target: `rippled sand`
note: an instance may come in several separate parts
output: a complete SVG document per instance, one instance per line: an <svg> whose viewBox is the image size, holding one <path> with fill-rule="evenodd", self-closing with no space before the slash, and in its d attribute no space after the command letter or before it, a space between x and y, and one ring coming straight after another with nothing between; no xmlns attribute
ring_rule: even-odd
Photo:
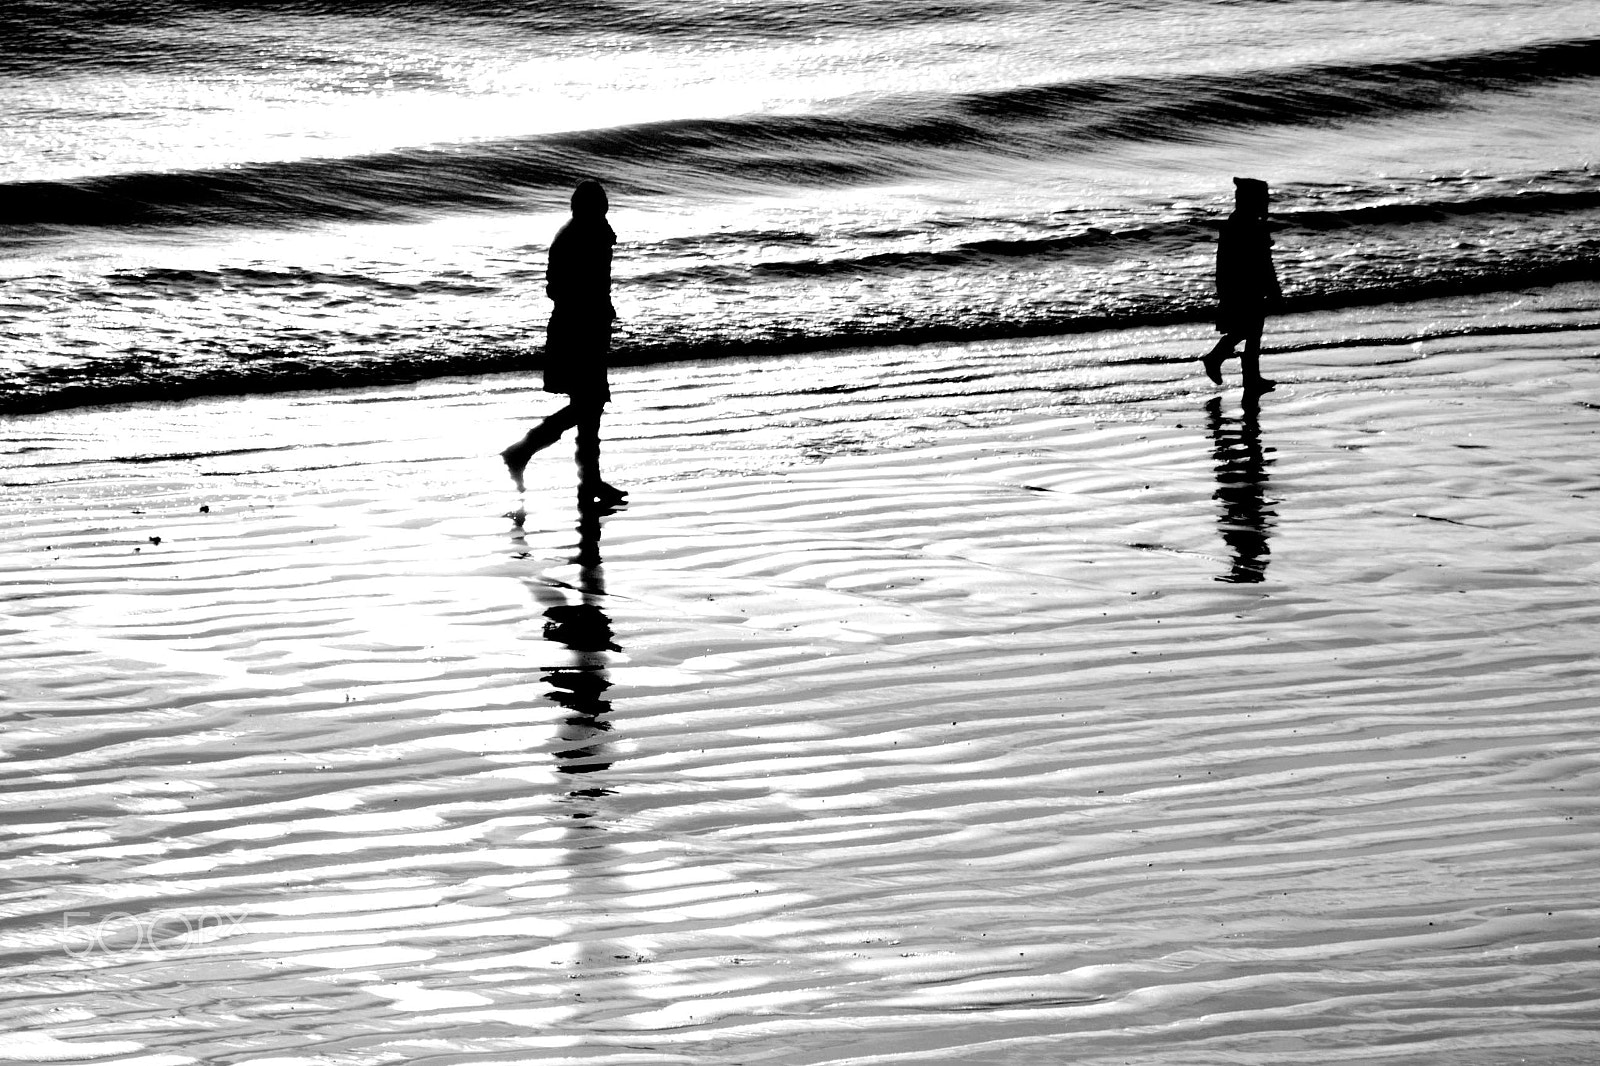
<svg viewBox="0 0 1600 1066"><path fill-rule="evenodd" d="M519 502L493 455L552 401L519 377L9 419L4 432L4 699L0 703L0 1060L133 1064L600 1063L1591 1063L1600 1015L1600 669L1593 658L1600 629L1600 330L1329 347L1331 337L1429 328L1423 312L1281 324L1271 365L1285 384L1253 413L1197 376L1198 329L621 372L608 433L608 475L635 492L628 508L580 528L566 449L538 458Z"/></svg>

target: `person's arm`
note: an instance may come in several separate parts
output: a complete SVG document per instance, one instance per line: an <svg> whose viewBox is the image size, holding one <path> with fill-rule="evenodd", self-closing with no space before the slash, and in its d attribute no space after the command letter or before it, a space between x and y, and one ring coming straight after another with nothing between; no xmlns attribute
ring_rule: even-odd
<svg viewBox="0 0 1600 1066"><path fill-rule="evenodd" d="M548 253L545 291L548 298L556 303L564 303L574 295L570 291L572 274L568 244L568 228L564 225L552 242Z"/></svg>
<svg viewBox="0 0 1600 1066"><path fill-rule="evenodd" d="M565 228L552 244L547 269L546 294L554 303L567 305L576 310L588 309L592 313L601 313L611 318L616 317L610 298L610 248L608 244L598 243L584 244Z"/></svg>
<svg viewBox="0 0 1600 1066"><path fill-rule="evenodd" d="M1272 243L1269 230L1263 230L1264 255L1265 287L1268 302L1273 305L1281 304L1283 297L1280 281L1276 271L1272 250Z"/></svg>

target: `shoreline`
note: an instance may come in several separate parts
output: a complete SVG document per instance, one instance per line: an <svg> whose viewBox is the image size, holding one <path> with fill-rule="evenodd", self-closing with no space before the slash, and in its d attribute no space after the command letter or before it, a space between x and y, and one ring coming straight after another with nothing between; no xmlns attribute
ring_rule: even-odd
<svg viewBox="0 0 1600 1066"><path fill-rule="evenodd" d="M462 353L418 352L398 361L393 355L333 357L324 362L307 352L292 353L266 369L236 366L186 368L187 378L173 375L163 380L126 379L87 384L55 379L18 393L15 385L0 386L0 418L130 404L216 400L305 392L361 390L413 386L468 377L526 374L538 371L542 330L534 326L526 350ZM707 362L756 361L908 348L1011 344L1090 336L1211 328L1210 307L1131 316L1073 316L979 328L948 325L900 328L869 335L839 335L826 338L787 337L751 340L704 341L672 348L621 345L614 355L615 368L660 367ZM1593 307L1600 299L1600 273L1533 271L1512 287L1503 279L1480 279L1478 285L1442 282L1404 293L1390 289L1341 294L1333 299L1290 297L1274 324L1307 322L1317 338L1294 344L1264 346L1264 355L1291 353L1319 346L1406 343L1454 336L1593 329L1594 320L1570 321L1500 321L1411 336L1327 338L1319 332L1326 322L1355 319L1368 310L1414 320L1440 308L1557 304L1568 298ZM108 374L102 363L86 363L70 373L99 378Z"/></svg>

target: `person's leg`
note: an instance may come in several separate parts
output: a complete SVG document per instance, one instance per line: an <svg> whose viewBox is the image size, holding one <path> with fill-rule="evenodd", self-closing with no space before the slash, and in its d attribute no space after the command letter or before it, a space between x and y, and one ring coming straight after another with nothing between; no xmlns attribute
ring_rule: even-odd
<svg viewBox="0 0 1600 1066"><path fill-rule="evenodd" d="M603 506L614 506L624 501L627 494L602 481L600 470L600 425L604 407L603 402L584 406L577 424L576 455L579 477L578 493L580 506L587 506L593 503Z"/></svg>
<svg viewBox="0 0 1600 1066"><path fill-rule="evenodd" d="M529 430L522 440L502 451L501 455L520 493L524 488L523 473L527 464L535 453L555 443L566 430L579 423L578 405L570 403Z"/></svg>
<svg viewBox="0 0 1600 1066"><path fill-rule="evenodd" d="M1241 365L1244 387L1247 393L1258 394L1271 391L1276 383L1261 376L1259 368L1260 334L1255 333L1246 338L1245 345L1241 358Z"/></svg>
<svg viewBox="0 0 1600 1066"><path fill-rule="evenodd" d="M590 404L583 407L577 421L575 457L578 469L578 488L581 501L589 499L600 483L599 458L599 429L603 407Z"/></svg>
<svg viewBox="0 0 1600 1066"><path fill-rule="evenodd" d="M1225 333L1207 354L1202 357L1203 366L1208 379L1214 384L1222 384L1221 367L1223 361L1233 355L1233 350L1242 338L1241 334Z"/></svg>

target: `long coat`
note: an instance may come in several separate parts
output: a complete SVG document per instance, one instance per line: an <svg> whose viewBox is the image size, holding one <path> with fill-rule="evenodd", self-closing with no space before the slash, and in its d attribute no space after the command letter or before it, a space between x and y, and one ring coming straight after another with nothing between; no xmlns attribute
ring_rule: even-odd
<svg viewBox="0 0 1600 1066"><path fill-rule="evenodd" d="M1281 290L1272 259L1271 226L1265 221L1235 212L1222 224L1217 251L1216 282L1218 302L1217 331L1224 334L1260 335L1265 317L1281 299Z"/></svg>
<svg viewBox="0 0 1600 1066"><path fill-rule="evenodd" d="M607 371L607 356L615 313L610 296L612 248L616 237L603 216L575 216L562 227L550 246L545 292L554 305L547 329L544 359L544 390L566 394L578 401L605 403L610 399Z"/></svg>

